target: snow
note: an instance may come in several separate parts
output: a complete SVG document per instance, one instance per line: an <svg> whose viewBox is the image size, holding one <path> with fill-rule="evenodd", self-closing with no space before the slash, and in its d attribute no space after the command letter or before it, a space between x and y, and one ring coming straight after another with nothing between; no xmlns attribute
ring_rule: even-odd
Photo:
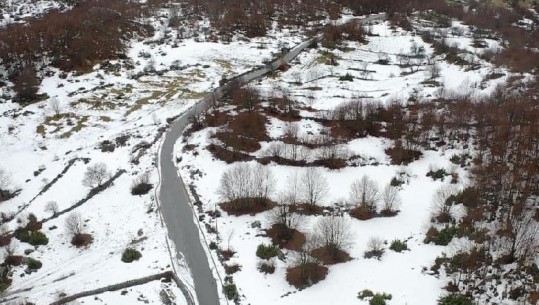
<svg viewBox="0 0 539 305"><path fill-rule="evenodd" d="M450 184L450 178L435 180L425 175L431 170L440 168L458 173L459 181L454 187L459 190L468 183L469 177L465 169L456 166L449 161L452 155L463 152L460 148L435 151L424 151L420 159L406 166L391 165L384 150L392 145L392 141L382 138L366 137L344 143L350 152L375 161L359 167L349 167L339 170L320 169L329 185L330 193L321 205L328 207L337 207L347 203L350 185L365 174L376 181L380 188L387 186L392 178L404 172L406 182L399 190L402 201L399 214L394 217L373 219L365 221L350 219L355 242L349 250L352 260L329 267L329 274L325 280L303 290L297 290L286 282L286 268L293 264L293 252L285 249L286 260L274 260L276 273L265 275L256 270L260 261L255 254L257 245L270 242L263 229L268 227L268 211L254 216L228 216L225 211L220 218L205 217L204 222L219 231L219 238L212 234L205 234L206 239L215 241L223 248L232 248L236 253L233 258L224 264L240 264L242 269L233 275L244 304L349 304L368 303L357 299L357 293L364 289L393 294L393 299L387 304L433 304L443 294L447 279L431 275L429 269L435 258L454 246L441 247L422 243L433 213L432 198L437 190ZM316 63L321 54L315 49L301 53L289 70L274 78L266 78L252 86L268 97L275 93L287 92L296 101L320 111L331 110L341 103L355 97L362 97L384 103L396 98L406 98L412 94L427 99L437 97L439 88L426 86L424 82L429 79L424 66L418 72L400 75L403 69L396 64L397 55L408 51L413 43L425 48L426 54L432 54L432 48L418 37L400 30L392 31L386 22L372 26L374 36L364 45L349 43L350 51L333 50L340 65L333 67ZM208 128L193 134L176 144L175 155L182 155L179 171L187 184L193 184L203 204L202 211L214 210L220 199L217 193L222 173L231 166L214 158L205 148L212 140L210 136L216 128ZM437 57L442 72L437 80L448 90L474 89L486 95L506 78L484 81L492 66L482 61L480 69L470 70L445 62ZM288 178L303 170L273 163L268 165L277 180L277 192L287 189ZM270 117L267 126L269 135L274 141L261 143L262 149L252 155L261 156L271 143L283 143L275 140L282 136L288 123ZM386 252L380 260L362 258L371 237L378 237L386 241ZM317 135L326 128L313 120L304 118L298 122L300 137L309 134ZM399 254L387 248L394 239L406 240L410 250ZM368 61L372 79L361 80L355 70L362 61ZM310 232L314 224L320 216L303 216L301 232ZM356 77L353 82L340 82L330 75L343 75L348 72ZM376 64L379 52L388 54L391 63L387 65ZM454 209L456 218L462 216L464 207L459 206ZM262 229L252 228L251 224L258 219L262 224ZM194 151L182 152L185 144L194 145ZM313 113L302 110L301 115L311 117ZM224 268L218 265L217 270L224 276ZM209 251L217 261L216 251ZM320 90L309 90L314 85ZM295 84L298 79L302 81L301 85Z"/></svg>
<svg viewBox="0 0 539 305"><path fill-rule="evenodd" d="M51 98L22 108L11 101L0 102L1 166L13 175L14 189L22 189L18 196L0 205L0 212L9 214L24 209L17 217L25 220L29 212L41 219L52 215L44 209L48 201L57 201L60 210L70 207L88 194L89 189L81 184L87 167L98 162L104 162L112 175L121 168L127 171L115 181L112 186L73 211L81 214L85 225L84 232L93 235L93 242L86 248L77 249L70 244L70 237L65 228L65 220L69 213L45 223L42 230L49 239L48 245L37 247L29 256L41 261L43 266L39 271L25 276L23 266L14 268L13 282L8 292L13 296L27 299L37 304L48 304L57 298L60 291L68 295L170 270L174 266L179 275L192 290L192 278L184 262L175 258L171 260L170 253L176 253L174 247L168 249L167 230L161 220L155 198L155 188L158 182L158 173L155 165L158 141L143 155L138 166L131 163L134 147L143 141L152 142L166 119L180 114L190 107L205 93L217 86L222 76L239 74L261 64L262 58L271 57L280 41L295 41L297 37L280 37L272 39L267 38L246 42L233 42L227 45L208 42L196 42L191 38L183 39L174 49L168 38L163 45L133 41L126 61L110 61L110 65L121 66L119 71L108 71L106 64L96 65L91 72L81 75L69 73L63 77L61 71L51 68L51 75L44 77L38 92L47 94ZM133 289L126 297L114 292L84 299L85 304L130 302L142 293L152 304L160 304L159 293L162 284L150 283ZM131 183L136 177L145 172L149 173L154 188L148 195L134 196L130 194ZM46 192L30 202L44 186L58 175L71 158L90 158L88 165L79 160ZM114 141L120 135L130 135L126 146L117 148L112 152L101 152L98 145L105 140ZM139 57L140 52L147 52L155 61L156 70L163 74L152 74L135 77L146 65L145 59ZM130 264L123 263L120 259L123 251L128 245L142 252L142 258ZM49 103L52 97L59 99L61 107L61 116L57 119ZM18 255L33 247L14 239L13 244ZM173 285L168 288L180 304L186 303L179 289ZM183 69L175 70L169 68L176 59L180 61ZM7 223L7 230L17 229L17 220ZM126 62L134 63L135 69L130 71L124 67ZM40 167L45 169L35 177L34 174ZM41 125L44 129L43 136L37 132ZM32 288L25 292L16 292L28 288ZM75 130L80 121L81 126Z"/></svg>
<svg viewBox="0 0 539 305"><path fill-rule="evenodd" d="M88 248L78 249L71 245L64 225L66 214L44 224L43 229L49 239L49 245L37 247L30 256L40 260L44 266L39 271L23 277L23 267L15 268L11 293L39 304L49 304L61 291L68 295L170 270L174 265L188 285L193 285L184 261L171 260L167 240L167 232L158 213L154 190L147 195L137 197L130 194L131 183L140 173L148 172L155 188L159 178L155 167L157 144L152 146L135 166L131 162L134 146L143 141L151 142L166 119L180 114L190 107L205 93L216 87L221 79L242 73L262 64L263 60L274 57L282 44L294 45L305 38L285 29L281 32L273 31L266 37L247 42L235 39L229 45L191 39L167 39L165 44L133 42L127 54L135 68L129 71L120 60L109 63L123 65L118 73L108 71L101 65L95 66L93 72L78 76L71 73L64 79L59 70L51 69L54 74L43 79L39 92L59 100L64 114L70 112L76 115L70 124L65 117L56 125L44 123L54 115L47 100L23 108L10 101L0 104L0 154L1 166L13 174L15 187L22 190L18 196L0 205L0 212L10 213L29 203L19 217L33 213L40 219L51 215L44 209L48 201L56 201L63 210L86 196L88 190L81 182L87 166L103 161L112 173L122 168L127 171L112 186L75 210L83 216L86 231L95 238ZM328 278L314 286L299 292L285 281L285 272L291 261L289 252L286 262L276 261L276 272L267 276L257 271L256 246L270 240L257 234L262 231L251 228L252 221L261 220L262 228L267 227L267 213L251 216L233 217L225 215L217 220L206 218L207 222L221 232L221 245L228 243L237 252L231 261L243 266L233 277L247 304L358 304L357 293L363 289L391 293L394 297L388 304L434 304L446 282L443 278L435 278L424 271L447 248L423 244L423 240L431 215L431 203L434 192L450 181L435 181L425 176L431 166L450 168L449 157L459 151L425 152L421 159L405 167L391 165L384 149L392 145L389 139L366 137L344 144L352 153L376 161L364 166L333 171L321 169L332 191L323 205L333 206L347 201L350 185L363 175L368 175L383 189L397 173L404 171L411 176L399 192L403 202L397 217L372 219L367 221L351 220L356 241L349 251L354 260L330 267ZM413 43L425 48L426 55L432 54L432 48L418 36L399 29L393 31L385 21L372 26L373 35L366 44L348 43L348 50L332 50L340 65L331 67L318 61L324 55L313 49L301 54L288 71L253 85L267 96L284 90L295 100L316 110L330 110L356 97L385 103L418 94L421 98L434 98L440 89L424 84L429 79L424 66L412 74L398 65L397 55L408 52ZM203 203L203 210L213 210L219 199L216 192L221 175L230 165L214 159L204 147L210 142L211 128L190 135L187 143L197 145L195 152L182 153L183 143L178 141L174 155L183 157L178 170L187 184L193 183ZM508 71L500 79L484 81L494 67L482 61L479 70L468 70L436 58L441 68L441 76L437 79L448 91L474 88L486 95L511 75ZM129 288L126 296L117 291L81 299L86 304L133 304L142 299L152 304L160 304L159 292L164 289L176 297L178 304L185 304L178 287L157 282ZM363 258L368 240L375 236L390 242L394 239L407 239L410 251L396 253L387 249L381 261ZM126 134L131 136L127 145L106 154L97 149L99 143ZM299 169L270 163L270 168L278 180L278 190L285 190L287 178ZM55 178L73 157L92 159L89 164L79 160L46 192L30 203L45 183ZM298 121L300 135L318 134L325 128L311 118ZM130 265L120 261L121 254L128 245L142 251L143 257ZM269 136L275 139L282 136L286 123L273 118L268 123ZM472 52L470 37L452 37L451 41ZM60 136L72 129L84 117L88 117L83 127L66 138ZM304 218L302 231L309 231L318 217L310 216ZM361 62L368 62L369 78L363 79L359 70ZM379 53L388 54L390 65L377 64ZM14 241L17 254L34 247ZM153 61L157 73L138 75ZM467 183L467 173L459 167L460 188ZM354 76L353 82L338 81L338 77L348 73ZM495 40L486 40L490 48L499 47ZM254 154L259 156L270 144L262 142L262 149ZM7 225L12 231L18 226L15 219ZM224 268L218 264L215 271L224 277ZM46 129L43 136L36 132L41 124ZM150 41L165 37L161 30ZM41 167L46 169L37 176L33 173ZM206 234L206 239L217 241L215 236ZM190 175L196 168L202 175ZM15 292L26 288L32 288L26 292ZM467 28L462 23L453 26ZM181 68L172 69L178 62ZM302 110L304 116L313 115Z"/></svg>

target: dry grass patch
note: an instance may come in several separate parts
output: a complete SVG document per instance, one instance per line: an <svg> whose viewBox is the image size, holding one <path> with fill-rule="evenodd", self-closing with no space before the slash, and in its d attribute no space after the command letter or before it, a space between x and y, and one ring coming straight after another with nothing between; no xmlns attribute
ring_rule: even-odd
<svg viewBox="0 0 539 305"><path fill-rule="evenodd" d="M154 91L151 95L141 99L136 102L131 108L127 110L125 116L129 115L135 111L139 110L145 105L149 104L150 102L151 101L159 99L165 95L165 93L161 91Z"/></svg>

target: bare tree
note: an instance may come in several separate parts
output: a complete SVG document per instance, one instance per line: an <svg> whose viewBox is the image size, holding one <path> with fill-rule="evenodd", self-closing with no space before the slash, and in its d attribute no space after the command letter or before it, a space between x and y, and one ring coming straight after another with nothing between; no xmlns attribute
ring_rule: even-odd
<svg viewBox="0 0 539 305"><path fill-rule="evenodd" d="M382 209L382 213L386 213L391 214L395 213L399 208L401 203L401 197L400 199L398 188L391 186L391 184L388 184L384 189L382 193L382 203L383 201Z"/></svg>
<svg viewBox="0 0 539 305"><path fill-rule="evenodd" d="M365 208L372 212L376 212L376 204L379 199L379 191L377 183L365 175L359 179L353 182L351 186L350 195L350 199L351 203L357 207Z"/></svg>
<svg viewBox="0 0 539 305"><path fill-rule="evenodd" d="M251 187L254 194L252 197L263 199L268 199L274 193L276 181L274 176L270 168L261 164L257 163L251 167L252 183Z"/></svg>
<svg viewBox="0 0 539 305"><path fill-rule="evenodd" d="M430 78L430 79L434 79L440 76L441 70L441 68L439 64L437 63L433 63L433 64L428 66L428 71Z"/></svg>
<svg viewBox="0 0 539 305"><path fill-rule="evenodd" d="M265 155L270 157L279 158L283 157L283 156L285 152L285 145L282 143L278 143L272 142L268 147L265 152Z"/></svg>
<svg viewBox="0 0 539 305"><path fill-rule="evenodd" d="M0 200L3 200L4 198L9 196L9 190L12 185L12 177L10 173L4 169L5 168L0 167Z"/></svg>
<svg viewBox="0 0 539 305"><path fill-rule="evenodd" d="M285 203L290 205L294 205L299 203L300 199L301 186L300 183L299 175L298 171L296 171L289 176L288 176L287 180L286 189L280 198L281 203Z"/></svg>
<svg viewBox="0 0 539 305"><path fill-rule="evenodd" d="M250 165L247 163L238 163L233 166L223 173L218 191L218 193L222 200L227 201L232 201L236 200L245 201L242 203L249 204L253 199L260 200L267 200L274 193L276 181L269 167L264 166L260 164Z"/></svg>
<svg viewBox="0 0 539 305"><path fill-rule="evenodd" d="M444 223L449 222L454 219L454 207L452 203L448 201L448 197L449 198L456 193L456 188L450 185L448 186L443 186L437 190L433 196L433 211L434 219L440 223Z"/></svg>
<svg viewBox="0 0 539 305"><path fill-rule="evenodd" d="M312 263L315 264L319 264L319 260L312 256L312 252L316 247L316 242L313 236L308 235L307 234L305 243L302 246L298 251L294 253L293 260L293 264L296 265L301 266L305 266Z"/></svg>
<svg viewBox="0 0 539 305"><path fill-rule="evenodd" d="M83 231L83 223L81 215L77 212L72 212L74 213L69 214L66 219L65 222L67 232L72 235L75 236L81 235Z"/></svg>
<svg viewBox="0 0 539 305"><path fill-rule="evenodd" d="M110 176L106 164L101 162L88 167L85 173L83 180L83 185L92 188L96 187L100 187L106 179Z"/></svg>
<svg viewBox="0 0 539 305"><path fill-rule="evenodd" d="M59 99L55 97L54 97L49 100L50 106L56 117L58 117L61 112L62 109L61 106Z"/></svg>
<svg viewBox="0 0 539 305"><path fill-rule="evenodd" d="M293 122L287 122L284 127L283 134L285 142L289 143L293 143L297 142L299 134L299 126L297 123Z"/></svg>
<svg viewBox="0 0 539 305"><path fill-rule="evenodd" d="M365 61L364 61L360 63L360 69L362 78L366 80L367 79L371 78L371 72L372 71L368 70L369 62Z"/></svg>
<svg viewBox="0 0 539 305"><path fill-rule="evenodd" d="M56 201L49 201L45 206L45 211L51 213L52 215L56 215L58 213L59 209L58 205Z"/></svg>
<svg viewBox="0 0 539 305"><path fill-rule="evenodd" d="M346 218L342 216L335 216L333 215L328 217L323 217L317 221L314 227L314 237L319 246L325 247L328 252L334 259L338 259L340 255L340 251L343 251L349 248L353 243L353 237L350 226L350 221Z"/></svg>
<svg viewBox="0 0 539 305"><path fill-rule="evenodd" d="M300 214L295 213L290 209L290 205L281 203L274 208L270 213L268 217L268 222L273 225L277 225L284 229L288 231L292 231L298 229L302 223L302 218Z"/></svg>
<svg viewBox="0 0 539 305"><path fill-rule="evenodd" d="M291 74L293 81L294 79L294 84L299 85L301 85L303 82L303 74L302 76L301 72L298 71Z"/></svg>
<svg viewBox="0 0 539 305"><path fill-rule="evenodd" d="M161 121L159 117L156 113L157 112L153 112L151 116L151 117L153 124L157 126L161 124Z"/></svg>
<svg viewBox="0 0 539 305"><path fill-rule="evenodd" d="M300 180L300 187L301 199L311 207L315 206L327 197L329 191L329 187L327 181L322 172L318 168L314 167L308 167L303 173Z"/></svg>
<svg viewBox="0 0 539 305"><path fill-rule="evenodd" d="M503 222L497 236L499 248L507 255L509 262L520 261L524 262L533 260L536 256L536 254L539 249L539 222L534 219L534 215L535 213L533 209L526 209L522 212L518 212L513 209L508 217Z"/></svg>

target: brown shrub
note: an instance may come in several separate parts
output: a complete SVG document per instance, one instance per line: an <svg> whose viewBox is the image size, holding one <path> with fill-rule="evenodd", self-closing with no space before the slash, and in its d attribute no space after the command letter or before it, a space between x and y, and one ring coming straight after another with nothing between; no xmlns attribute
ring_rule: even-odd
<svg viewBox="0 0 539 305"><path fill-rule="evenodd" d="M218 251L221 262L222 261L227 261L231 259L229 258L232 258L236 252L230 249L222 249Z"/></svg>
<svg viewBox="0 0 539 305"><path fill-rule="evenodd" d="M451 215L450 211L444 210L439 210L433 217L432 222L443 223L450 223L453 219L452 215Z"/></svg>
<svg viewBox="0 0 539 305"><path fill-rule="evenodd" d="M78 248L81 247L85 247L92 243L93 239L93 238L90 234L80 233L78 234L74 234L74 235L70 243Z"/></svg>
<svg viewBox="0 0 539 305"><path fill-rule="evenodd" d="M273 244L277 245L282 248L293 250L298 250L302 247L306 240L305 235L299 231L294 229L290 229L282 225L278 224L274 224L270 229L266 230L267 234L271 239Z"/></svg>
<svg viewBox="0 0 539 305"><path fill-rule="evenodd" d="M11 234L5 234L0 236L0 247L6 246L10 244L12 238Z"/></svg>
<svg viewBox="0 0 539 305"><path fill-rule="evenodd" d="M18 255L10 255L5 258L5 264L12 266L18 266L22 264L23 257Z"/></svg>
<svg viewBox="0 0 539 305"><path fill-rule="evenodd" d="M531 293L530 291L529 297L528 297L531 304L535 304L534 305L539 303L539 291L532 291Z"/></svg>
<svg viewBox="0 0 539 305"><path fill-rule="evenodd" d="M367 220L375 217L375 211L374 211L368 206L359 206L354 208L349 211L350 216L360 220Z"/></svg>
<svg viewBox="0 0 539 305"><path fill-rule="evenodd" d="M503 49L495 58L495 63L501 65L508 66L512 70L516 72L527 72L533 69L539 68L539 54L533 51L527 49L515 48L510 48L508 49Z"/></svg>
<svg viewBox="0 0 539 305"><path fill-rule="evenodd" d="M251 152L255 152L261 148L260 143L256 140L250 138L239 136L236 133L224 131L222 131L215 134L214 136L222 142L228 147L230 147L235 151Z"/></svg>
<svg viewBox="0 0 539 305"><path fill-rule="evenodd" d="M269 163L273 162L277 164L296 167L304 167L308 165L307 161L301 160L294 160L288 159L281 157L275 156L273 157L265 157L257 159L258 162L264 165L271 164Z"/></svg>
<svg viewBox="0 0 539 305"><path fill-rule="evenodd" d="M231 118L226 112L222 112L216 111L218 112L207 114L205 117L206 126L211 127L217 127L222 126L228 123L231 119Z"/></svg>
<svg viewBox="0 0 539 305"><path fill-rule="evenodd" d="M303 288L308 287L321 281L325 279L328 272L328 268L324 266L320 265L316 263L308 263L292 267L287 268L286 279L289 284L299 289Z"/></svg>
<svg viewBox="0 0 539 305"><path fill-rule="evenodd" d="M307 204L301 203L303 204L294 204L290 205L290 211L292 212L301 214L306 215L318 215L323 213L324 208L320 206Z"/></svg>
<svg viewBox="0 0 539 305"><path fill-rule="evenodd" d="M406 165L420 158L422 154L421 152L416 150L406 149L400 146L396 146L396 147L386 149L385 152L391 159L391 163L395 165Z"/></svg>
<svg viewBox="0 0 539 305"><path fill-rule="evenodd" d="M324 159L316 160L312 162L312 166L321 166L334 170L345 168L347 166L346 161L347 160L335 158L331 158L329 159Z"/></svg>
<svg viewBox="0 0 539 305"><path fill-rule="evenodd" d="M397 215L398 215L399 211L398 210L384 209L380 211L380 216L385 217L393 217Z"/></svg>
<svg viewBox="0 0 539 305"><path fill-rule="evenodd" d="M315 249L311 252L312 256L316 258L321 261L325 265L330 265L350 261L351 259L350 255L346 252L339 249L331 249L327 247L322 247Z"/></svg>
<svg viewBox="0 0 539 305"><path fill-rule="evenodd" d="M246 137L262 141L269 139L266 128L266 117L259 113L255 112L242 112L233 118L229 125L231 132L237 135Z"/></svg>
<svg viewBox="0 0 539 305"><path fill-rule="evenodd" d="M215 144L210 144L207 148L212 154L214 157L229 164L240 161L248 161L253 159L253 157L247 154L235 151L232 151Z"/></svg>
<svg viewBox="0 0 539 305"><path fill-rule="evenodd" d="M234 264L227 265L229 264L224 264L225 273L228 275L234 274L235 273L241 270L241 266L239 264L235 263Z"/></svg>
<svg viewBox="0 0 539 305"><path fill-rule="evenodd" d="M268 199L262 198L243 198L225 202L220 204L220 207L230 215L240 216L241 215L252 215L272 209L276 204L276 203Z"/></svg>

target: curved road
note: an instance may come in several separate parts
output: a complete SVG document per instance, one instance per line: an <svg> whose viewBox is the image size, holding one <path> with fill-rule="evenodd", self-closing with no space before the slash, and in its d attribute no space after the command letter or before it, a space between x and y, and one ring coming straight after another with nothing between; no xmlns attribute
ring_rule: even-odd
<svg viewBox="0 0 539 305"><path fill-rule="evenodd" d="M159 165L161 181L158 197L161 204L161 212L164 218L170 236L176 247L178 257L184 257L190 269L196 292L196 302L200 305L219 305L218 287L209 265L207 256L201 243L199 228L196 223L195 214L189 202L190 200L184 184L178 173L174 160L173 152L175 143L188 124L192 116L207 110L211 104L211 100L219 100L231 87L231 83L245 84L266 74L271 71L276 69L282 64L293 60L298 54L315 41L319 41L324 37L320 34L298 45L281 58L264 67L258 68L236 77L224 85L207 94L204 98L178 118L166 132L159 154ZM384 19L384 14L370 16L362 20L363 22Z"/></svg>

